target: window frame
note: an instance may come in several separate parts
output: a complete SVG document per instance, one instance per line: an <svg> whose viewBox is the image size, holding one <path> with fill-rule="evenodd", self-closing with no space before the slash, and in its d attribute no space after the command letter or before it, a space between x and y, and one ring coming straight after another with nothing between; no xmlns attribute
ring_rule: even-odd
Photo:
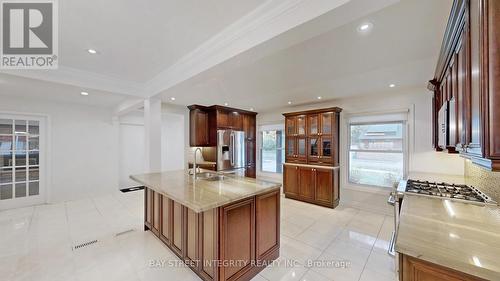
<svg viewBox="0 0 500 281"><path fill-rule="evenodd" d="M259 167L258 171L263 174L274 175L281 175L283 174L283 170L282 168L281 172L264 171L262 163L263 159L262 155L263 147L263 132L266 131L281 131L282 133L282 143L281 147L275 149L279 150L283 156L282 161L284 164L286 155L284 155L285 149L285 144L284 142L286 141L285 134L285 129L284 125L280 123L281 124L276 124L272 125L272 124L260 126L259 128L258 135L259 135L258 140L258 169Z"/></svg>
<svg viewBox="0 0 500 281"><path fill-rule="evenodd" d="M367 184L352 182L351 179L350 154L352 151L361 152L386 153L403 153L403 172L402 179L406 178L408 169L409 156L408 149L408 121L406 120L393 120L391 121L382 121L360 122L347 122L347 147L346 152L347 172L347 176L346 180L349 185L359 186L372 188L385 189L391 189L394 187ZM382 124L402 124L402 150L396 150L398 151L390 150L367 150L351 149L351 130L352 126L361 125L379 125Z"/></svg>

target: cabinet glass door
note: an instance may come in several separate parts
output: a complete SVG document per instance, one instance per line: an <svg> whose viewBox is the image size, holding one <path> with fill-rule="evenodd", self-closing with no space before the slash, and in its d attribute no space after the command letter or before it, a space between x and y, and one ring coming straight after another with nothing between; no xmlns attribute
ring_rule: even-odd
<svg viewBox="0 0 500 281"><path fill-rule="evenodd" d="M333 154L334 152L332 146L332 139L330 138L321 138L321 153L320 157L322 162L332 162L333 158Z"/></svg>
<svg viewBox="0 0 500 281"><path fill-rule="evenodd" d="M309 157L308 157L310 161L316 161L318 160L320 151L319 150L319 139L317 138L311 138L309 139L308 154Z"/></svg>
<svg viewBox="0 0 500 281"><path fill-rule="evenodd" d="M295 123L296 119L295 117L287 117L286 120L286 135L289 136L294 136L296 134L296 130L295 126L296 122Z"/></svg>
<svg viewBox="0 0 500 281"><path fill-rule="evenodd" d="M287 138L286 147L286 158L294 158L295 156L296 147L294 146L296 145L295 138Z"/></svg>
<svg viewBox="0 0 500 281"><path fill-rule="evenodd" d="M322 113L321 116L321 131L322 135L331 135L332 133L333 118L333 114L332 112L328 112L326 113Z"/></svg>
<svg viewBox="0 0 500 281"><path fill-rule="evenodd" d="M296 122L297 132L298 135L306 135L306 116L304 115L299 115L301 116L297 116Z"/></svg>
<svg viewBox="0 0 500 281"><path fill-rule="evenodd" d="M319 134L319 124L318 115L309 115L308 118L308 135L315 136Z"/></svg>
<svg viewBox="0 0 500 281"><path fill-rule="evenodd" d="M300 160L304 160L307 158L306 149L306 138L298 138L297 141L297 156L299 159Z"/></svg>

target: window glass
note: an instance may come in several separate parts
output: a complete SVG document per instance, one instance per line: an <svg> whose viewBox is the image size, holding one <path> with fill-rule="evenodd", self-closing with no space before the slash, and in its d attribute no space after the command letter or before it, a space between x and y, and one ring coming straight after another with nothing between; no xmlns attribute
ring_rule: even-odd
<svg viewBox="0 0 500 281"><path fill-rule="evenodd" d="M402 179L404 175L405 159L404 145L405 141L404 127L402 122L388 122L384 123L362 124L350 124L350 131L349 158L349 182L357 184L386 187L391 187Z"/></svg>
<svg viewBox="0 0 500 281"><path fill-rule="evenodd" d="M285 160L284 149L285 143L284 134L283 130L266 130L261 132L261 148L260 167L263 172L282 173L282 165ZM293 149L291 145L289 145L289 149ZM292 154L294 152L289 152Z"/></svg>

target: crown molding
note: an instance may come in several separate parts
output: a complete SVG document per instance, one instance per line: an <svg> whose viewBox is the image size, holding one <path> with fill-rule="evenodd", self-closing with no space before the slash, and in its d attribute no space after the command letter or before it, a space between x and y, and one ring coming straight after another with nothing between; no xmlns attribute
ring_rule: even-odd
<svg viewBox="0 0 500 281"><path fill-rule="evenodd" d="M92 89L127 95L134 96L144 96L144 84L122 80L117 78L96 73L63 66L60 65L57 70L1 70L0 73L18 76L33 79L41 80L56 83L70 85L80 87L83 89Z"/></svg>
<svg viewBox="0 0 500 281"><path fill-rule="evenodd" d="M268 40L351 1L352 0L289 0L279 1L269 0L248 14L232 24L202 44L197 48L182 58L173 65L160 73L146 83L145 92L146 96L154 96L186 80Z"/></svg>

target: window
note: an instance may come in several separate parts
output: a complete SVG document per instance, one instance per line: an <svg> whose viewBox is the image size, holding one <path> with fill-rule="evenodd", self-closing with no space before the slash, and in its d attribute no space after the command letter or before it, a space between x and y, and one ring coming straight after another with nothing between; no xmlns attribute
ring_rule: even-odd
<svg viewBox="0 0 500 281"><path fill-rule="evenodd" d="M284 129L264 129L261 133L260 165L262 173L263 172L282 173L282 167L285 159L284 142Z"/></svg>
<svg viewBox="0 0 500 281"><path fill-rule="evenodd" d="M39 177L39 146L40 138L39 133L40 129L39 125L39 121L10 119L0 119L0 200L36 196L40 194Z"/></svg>
<svg viewBox="0 0 500 281"><path fill-rule="evenodd" d="M349 145L349 173L348 178L350 183L375 186L387 187L391 187L404 177L406 159L405 148L405 141L404 122L387 122L371 123L349 124L349 131L350 138Z"/></svg>

